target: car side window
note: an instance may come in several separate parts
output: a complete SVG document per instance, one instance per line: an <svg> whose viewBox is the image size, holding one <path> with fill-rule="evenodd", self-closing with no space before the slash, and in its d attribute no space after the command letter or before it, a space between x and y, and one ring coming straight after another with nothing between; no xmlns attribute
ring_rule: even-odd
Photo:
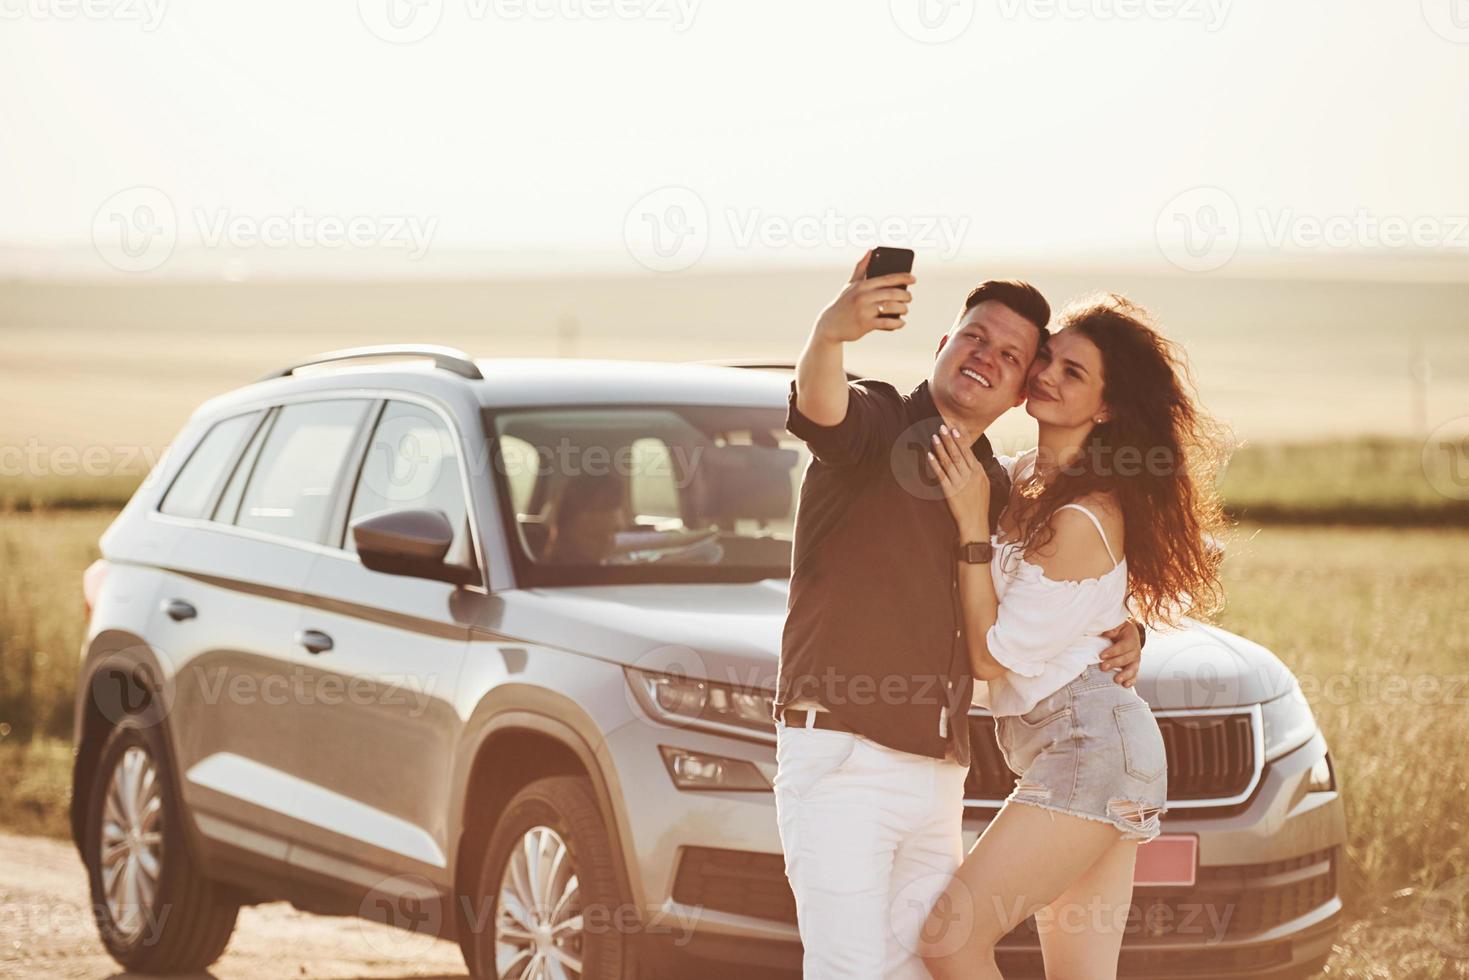
<svg viewBox="0 0 1469 980"><path fill-rule="evenodd" d="M241 442L259 417L258 411L223 419L214 424L200 441L182 467L159 505L159 510L166 515L191 518L203 517L212 500L213 494Z"/></svg>
<svg viewBox="0 0 1469 980"><path fill-rule="evenodd" d="M460 463L461 451L453 432L436 412L422 405L390 399L379 418L369 442L351 502L343 548L356 552L349 525L358 519L379 512L404 509L425 509L441 511L455 530L455 537L446 556L446 562L471 567L475 565Z"/></svg>
<svg viewBox="0 0 1469 980"><path fill-rule="evenodd" d="M268 417L256 429L244 451L240 455L220 497L213 514L214 521L226 524L235 524L245 486L253 470L262 445L272 426L273 418Z"/></svg>
<svg viewBox="0 0 1469 980"><path fill-rule="evenodd" d="M370 402L364 399L338 399L288 404L280 408L269 433L265 437L242 496L236 526L310 542L319 542L348 453Z"/></svg>

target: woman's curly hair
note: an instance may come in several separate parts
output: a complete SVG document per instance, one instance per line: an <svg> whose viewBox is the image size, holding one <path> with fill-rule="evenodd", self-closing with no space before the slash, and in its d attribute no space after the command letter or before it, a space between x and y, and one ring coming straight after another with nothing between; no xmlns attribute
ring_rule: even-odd
<svg viewBox="0 0 1469 980"><path fill-rule="evenodd" d="M1107 493L1119 504L1125 524L1125 555L1128 567L1128 605L1146 623L1174 625L1184 616L1207 618L1218 611L1224 598L1219 580L1223 534L1229 528L1215 488L1217 475L1234 444L1226 429L1201 409L1185 356L1179 346L1162 335L1146 310L1115 293L1074 305L1063 313L1056 328L1076 332L1094 342L1103 357L1103 398L1111 413L1107 421L1094 426L1080 457L1063 467L1050 483L1031 482L1020 487L1025 503L1018 522L1024 550L1029 555L1044 547L1055 533L1050 521L1059 506L1097 492Z"/></svg>

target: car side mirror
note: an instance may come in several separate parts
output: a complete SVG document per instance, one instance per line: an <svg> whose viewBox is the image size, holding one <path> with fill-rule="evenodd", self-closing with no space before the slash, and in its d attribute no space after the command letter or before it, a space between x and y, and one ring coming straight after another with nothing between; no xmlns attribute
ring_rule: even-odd
<svg viewBox="0 0 1469 980"><path fill-rule="evenodd" d="M480 578L472 568L446 563L444 559L454 538L454 529L442 511L425 509L400 509L371 514L352 522L351 531L360 561L367 568L384 573L445 581L458 585L476 583Z"/></svg>

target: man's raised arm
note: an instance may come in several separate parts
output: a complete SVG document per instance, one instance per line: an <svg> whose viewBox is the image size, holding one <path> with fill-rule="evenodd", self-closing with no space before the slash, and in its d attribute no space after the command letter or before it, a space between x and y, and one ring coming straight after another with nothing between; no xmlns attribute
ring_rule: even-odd
<svg viewBox="0 0 1469 980"><path fill-rule="evenodd" d="M868 280L864 278L871 255L870 249L857 264L847 285L820 314L797 364L796 377L796 405L802 415L819 426L834 426L842 422L847 412L849 392L843 362L843 344L860 338L875 329L896 330L905 325L911 294L906 287L917 281L911 273L897 273ZM882 317L884 313L897 315L896 319Z"/></svg>

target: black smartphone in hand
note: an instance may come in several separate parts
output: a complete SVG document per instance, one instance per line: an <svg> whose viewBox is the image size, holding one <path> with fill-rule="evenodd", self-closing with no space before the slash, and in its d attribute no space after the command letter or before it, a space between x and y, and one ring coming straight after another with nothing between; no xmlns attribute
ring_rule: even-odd
<svg viewBox="0 0 1469 980"><path fill-rule="evenodd" d="M897 273L911 273L915 256L913 249L884 246L874 248L867 268L865 278L869 279ZM899 315L895 313L880 314L880 318L900 319Z"/></svg>

